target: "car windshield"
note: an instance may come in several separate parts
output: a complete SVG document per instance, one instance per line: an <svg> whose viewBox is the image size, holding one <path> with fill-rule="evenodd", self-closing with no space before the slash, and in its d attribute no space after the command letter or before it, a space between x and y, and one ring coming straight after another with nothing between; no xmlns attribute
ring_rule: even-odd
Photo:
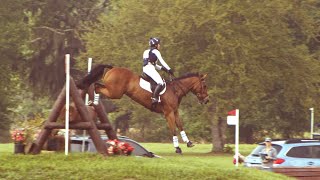
<svg viewBox="0 0 320 180"><path fill-rule="evenodd" d="M265 145L258 145L253 151L251 154L252 156L256 156L259 157L259 155L260 157L259 152L261 152L264 147L265 149ZM272 144L272 148L273 147L278 151L276 152L280 152L280 151L282 147L278 145L274 144Z"/></svg>

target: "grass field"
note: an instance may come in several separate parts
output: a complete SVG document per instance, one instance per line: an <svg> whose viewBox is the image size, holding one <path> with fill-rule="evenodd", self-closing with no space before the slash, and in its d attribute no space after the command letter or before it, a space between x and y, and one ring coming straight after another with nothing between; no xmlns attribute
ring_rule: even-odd
<svg viewBox="0 0 320 180"><path fill-rule="evenodd" d="M212 180L217 179L221 180L226 179L240 179L244 180L251 179L268 179L272 180L277 179L290 179L286 177L278 174L241 167L235 168L232 163L233 156L229 154L216 154L208 153L211 149L211 145L207 144L198 144L192 148L181 146L184 153L180 155L175 154L172 144L154 143L141 143L144 147L158 155L162 156L162 158L149 158L129 156L103 157L99 154L87 153L72 153L66 156L62 153L43 152L39 155L19 155L13 154L13 144L0 144L0 179L4 179L8 180L15 179L91 179L110 179L114 180L121 179L129 180L144 179L148 180L161 179L167 180L180 179L199 179L203 180L208 179ZM247 155L256 145L240 145L241 153Z"/></svg>

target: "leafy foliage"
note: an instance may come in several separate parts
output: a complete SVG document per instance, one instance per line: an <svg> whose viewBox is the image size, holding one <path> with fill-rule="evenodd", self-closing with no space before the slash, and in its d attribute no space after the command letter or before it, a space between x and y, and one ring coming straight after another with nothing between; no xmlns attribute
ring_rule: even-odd
<svg viewBox="0 0 320 180"><path fill-rule="evenodd" d="M57 92L61 89L64 83L65 76L64 72L65 54L71 54L71 68L75 62L74 57L78 55L81 50L84 52L85 48L80 36L83 32L82 26L84 22L90 21L96 21L96 17L103 11L107 4L107 1L99 1L101 0L88 1L47 0L43 2L39 1L30 1L26 6L26 10L29 14L27 19L29 24L31 24L30 30L31 38L32 39L29 48L32 52L29 58L27 58L29 66L25 67L29 70L28 74L31 82L34 87L34 92L49 93L55 97L59 94ZM76 77L82 73L75 69L71 69L71 73Z"/></svg>
<svg viewBox="0 0 320 180"><path fill-rule="evenodd" d="M320 2L313 0L300 1L296 0L249 0L243 1L223 0L200 0L196 1L182 0L158 0L156 4L146 0L106 0L82 1L50 0L41 1L21 0L4 0L0 9L0 55L1 59L0 96L3 100L0 103L1 122L0 128L8 129L10 122L8 116L10 110L12 116L22 119L30 119L29 115L47 111L50 100L46 97L39 99L33 95L41 92L50 92L51 98L56 96L64 82L64 55L70 52L72 56L72 67L86 69L86 59L91 56L95 63L106 63L130 68L137 73L142 72L142 53L148 46L148 39L153 36L161 38L161 53L168 64L175 69L176 76L189 72L208 73L207 84L209 88L210 104L204 107L194 105L196 98L190 94L182 103L180 110L188 135L198 141L216 141L212 127L218 124L218 119L225 118L228 111L234 108L240 108L242 140L253 142L264 136L278 135L284 137L301 136L303 132L309 131L309 107L316 107L319 100L319 63L320 51L319 34ZM168 133L163 118L137 106L126 98L117 102L121 111L110 115L112 118L129 110L134 110L129 126L137 131L136 136L146 141L168 141ZM13 88L17 92L13 99L8 98ZM24 81L31 78L32 86L17 81ZM81 73L74 68L71 73L76 76ZM16 72L20 73L21 77L17 76Z"/></svg>
<svg viewBox="0 0 320 180"><path fill-rule="evenodd" d="M251 134L242 133L246 136L254 137L262 128L267 132L259 136L270 135L278 133L288 136L297 135L307 129L308 108L314 105L318 96L319 75L317 71L320 63L315 58L315 53L310 53L310 40L316 38L318 33L317 25L318 12L314 1L260 1L191 1L183 0L173 1L161 0L155 4L151 4L146 1L111 1L108 14L100 17L98 23L88 27L91 31L84 36L87 46L87 51L83 56L94 57L96 63L110 63L131 68L137 72L141 72L141 54L147 46L147 39L151 36L159 36L162 40L162 53L169 65L175 68L178 74L196 70L209 73L208 83L212 102L217 103L217 110L211 111L209 104L208 109L199 108L192 111L187 105L183 105L184 119L189 128L194 128L194 134L200 128L195 124L199 122L205 127L212 117L216 122L219 117L225 117L227 111L233 108L241 108L241 127L252 129ZM200 133L199 137L209 136L208 131L205 135ZM203 116L206 112L209 116Z"/></svg>
<svg viewBox="0 0 320 180"><path fill-rule="evenodd" d="M0 51L1 64L0 91L2 101L0 104L0 112L2 119L0 126L1 131L0 142L9 137L10 119L15 121L18 124L31 118L38 113L43 117L52 100L58 95L64 82L64 54L71 53L73 57L82 49L84 49L79 35L82 31L81 26L84 21L94 21L96 16L103 11L108 1L99 1L73 2L62 0L48 0L42 1L20 0L5 0L1 1L0 14ZM80 72L73 69L72 72L75 78Z"/></svg>
<svg viewBox="0 0 320 180"><path fill-rule="evenodd" d="M9 130L11 121L13 120L9 118L9 112L8 107L13 105L11 98L15 92L11 90L14 85L12 82L17 74L13 71L17 68L17 63L24 63L21 62L23 55L27 32L24 28L24 21L23 23L24 16L22 3L25 1L5 0L1 1L0 14L0 57L1 61L0 66L1 71L0 72L0 118L1 116L0 125L0 141L5 142L9 140L10 135Z"/></svg>

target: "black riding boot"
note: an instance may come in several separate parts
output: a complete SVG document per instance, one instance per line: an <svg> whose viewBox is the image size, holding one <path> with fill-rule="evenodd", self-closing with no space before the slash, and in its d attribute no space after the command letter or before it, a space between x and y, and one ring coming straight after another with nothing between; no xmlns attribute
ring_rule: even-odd
<svg viewBox="0 0 320 180"><path fill-rule="evenodd" d="M152 98L152 108L155 109L158 103L159 99L159 93L160 93L162 89L162 85L158 84L155 89L154 91L151 100Z"/></svg>

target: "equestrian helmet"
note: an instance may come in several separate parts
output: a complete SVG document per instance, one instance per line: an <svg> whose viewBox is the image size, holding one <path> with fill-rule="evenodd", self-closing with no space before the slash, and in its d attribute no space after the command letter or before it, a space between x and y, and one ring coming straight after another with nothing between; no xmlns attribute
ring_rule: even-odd
<svg viewBox="0 0 320 180"><path fill-rule="evenodd" d="M160 39L158 38L152 37L154 38L150 38L149 41L149 43L150 47L154 47L159 44L160 44Z"/></svg>

